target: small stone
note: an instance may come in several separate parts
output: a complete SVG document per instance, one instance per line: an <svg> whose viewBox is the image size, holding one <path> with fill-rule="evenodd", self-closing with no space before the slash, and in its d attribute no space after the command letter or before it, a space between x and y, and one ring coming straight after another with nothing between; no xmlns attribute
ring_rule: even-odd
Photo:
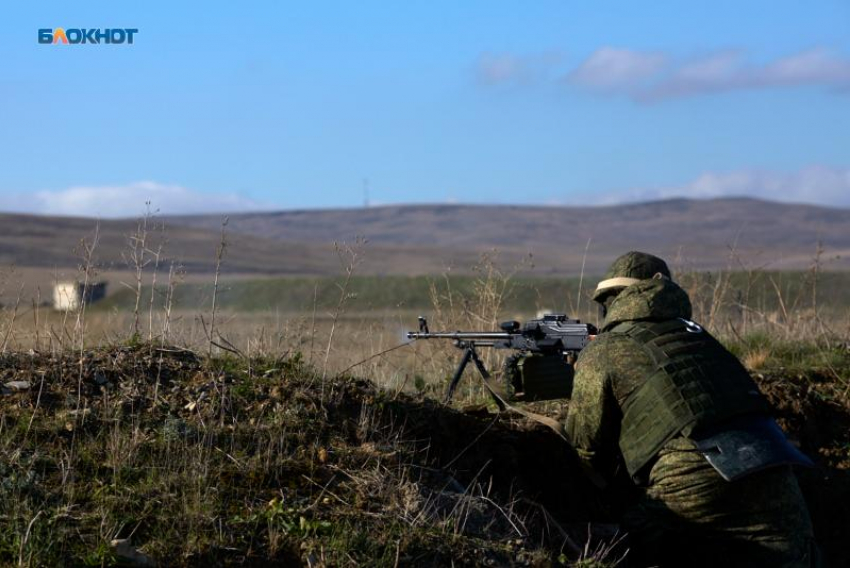
<svg viewBox="0 0 850 568"><path fill-rule="evenodd" d="M155 560L149 556L138 551L132 544L129 539L113 539L110 544L116 556L121 560L131 566L149 567L156 566Z"/></svg>
<svg viewBox="0 0 850 568"><path fill-rule="evenodd" d="M5 383L5 387L13 391L17 392L29 390L31 388L31 384L27 381L13 381Z"/></svg>

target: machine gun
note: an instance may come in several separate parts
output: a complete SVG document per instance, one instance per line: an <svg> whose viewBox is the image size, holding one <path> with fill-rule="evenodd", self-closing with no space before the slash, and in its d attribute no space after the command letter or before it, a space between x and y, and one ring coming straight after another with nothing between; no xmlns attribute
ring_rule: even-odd
<svg viewBox="0 0 850 568"><path fill-rule="evenodd" d="M485 384L501 410L508 406L505 401L549 400L569 397L572 388L573 364L577 355L597 333L595 326L568 317L564 314L548 314L522 324L513 320L500 324L501 331L487 332L468 331L446 332L430 332L427 321L424 317L419 317L419 331L406 333L409 340L430 339L452 339L456 347L463 351L463 355L446 392L445 401L449 403L467 366L472 360L484 380ZM516 351L515 360L523 360L523 367L515 376L509 377L508 392L491 383L491 377L477 351L477 347L489 347Z"/></svg>

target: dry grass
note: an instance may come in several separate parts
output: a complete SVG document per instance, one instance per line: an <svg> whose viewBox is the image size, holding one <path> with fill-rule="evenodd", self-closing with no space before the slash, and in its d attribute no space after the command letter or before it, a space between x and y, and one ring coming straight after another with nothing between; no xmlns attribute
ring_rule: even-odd
<svg viewBox="0 0 850 568"><path fill-rule="evenodd" d="M347 290L345 271L338 281L342 289L333 304L313 304L300 313L268 311L234 312L221 307L216 318L216 343L247 356L276 356L301 351L307 360L319 362L327 375L346 370L368 376L390 390L433 392L440 389L455 368L460 353L448 342L419 342L392 350L405 343L404 332L415 328L417 315L427 315L432 330L494 330L502 320L534 318L538 309L574 303L576 298L556 299L541 297L536 307L523 313L504 307L514 288L516 267L501 270L493 257L485 257L476 269L474 285L462 291L455 286L452 271L432 279L430 309L423 313L405 308L365 310L358 297ZM759 368L786 365L787 345L806 345L827 354L850 339L850 307L812 307L812 279L792 286L774 274L753 273L749 281L742 272L682 273L680 280L693 299L694 317ZM24 297L0 311L0 334L9 350L58 352L79 344L78 313L57 313ZM207 351L210 345L208 309L188 310L174 302L175 294L187 279L180 267L171 267L171 275L156 292L156 309L149 309L138 334L155 343L164 341L197 351ZM137 327L132 311L95 309L85 312L85 346L93 347L125 343ZM474 381L464 381L459 396L462 401L476 400L482 392ZM482 353L489 369L498 370L504 353L488 349ZM587 300L579 317L598 324L596 309ZM779 287L779 292L754 294L755 282L769 285L772 278Z"/></svg>
<svg viewBox="0 0 850 568"><path fill-rule="evenodd" d="M747 352L741 357L742 362L747 369L751 371L757 371L763 369L770 358L770 351L766 348L757 348Z"/></svg>

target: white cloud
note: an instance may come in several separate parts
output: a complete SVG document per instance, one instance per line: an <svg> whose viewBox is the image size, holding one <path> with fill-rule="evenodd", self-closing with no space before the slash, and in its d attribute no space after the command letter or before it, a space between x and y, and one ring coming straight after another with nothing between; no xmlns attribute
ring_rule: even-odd
<svg viewBox="0 0 850 568"><path fill-rule="evenodd" d="M821 47L803 51L760 65L748 64L741 51L724 51L684 63L675 68L649 88L636 94L636 99L649 101L730 91L802 86L818 86L836 90L844 90L850 87L850 59Z"/></svg>
<svg viewBox="0 0 850 568"><path fill-rule="evenodd" d="M785 173L756 170L742 170L727 172L705 172L686 184L678 186L651 188L642 188L604 193L602 201L606 204L674 198L679 197L703 199L725 197L750 197L778 201L816 204L827 206L850 207L850 168L832 168L824 166L813 165L795 172Z"/></svg>
<svg viewBox="0 0 850 568"><path fill-rule="evenodd" d="M580 65L567 76L567 81L580 86L605 91L616 91L623 90L630 91L641 88L646 81L658 74L664 67L666 59L663 54L655 52L641 52L611 47L606 46L596 51Z"/></svg>
<svg viewBox="0 0 850 568"><path fill-rule="evenodd" d="M562 76L565 82L575 87L613 95L623 95L640 102L655 102L663 100L742 90L812 86L838 92L850 92L850 58L825 47L814 47L761 63L750 62L743 50L728 49L689 59L677 58L668 53L603 46L595 51L576 67ZM522 57L508 53L495 54L485 53L480 56L476 66L477 79L483 85L518 84L550 78L559 59L540 57Z"/></svg>
<svg viewBox="0 0 850 568"><path fill-rule="evenodd" d="M666 75L640 91L628 93L638 100L651 101L669 98L691 96L741 87L746 78L746 74L743 70L743 53L737 50L725 50L687 61L672 69L668 69Z"/></svg>
<svg viewBox="0 0 850 568"><path fill-rule="evenodd" d="M510 82L514 81L522 72L519 57L509 54L482 53L475 65L476 76L478 81L483 84L492 85Z"/></svg>
<svg viewBox="0 0 850 568"><path fill-rule="evenodd" d="M767 84L787 84L792 85L814 83L845 87L850 86L850 58L843 57L824 48L817 48L797 53L791 56L780 59L766 66L758 79Z"/></svg>
<svg viewBox="0 0 850 568"><path fill-rule="evenodd" d="M54 191L39 191L27 196L9 196L0 200L3 210L51 215L96 217L107 218L134 217L144 213L148 202L152 211L165 215L200 213L226 213L265 209L269 207L234 193L204 193L177 185L162 184L149 181L142 181L125 185L105 186L76 186Z"/></svg>
<svg viewBox="0 0 850 568"><path fill-rule="evenodd" d="M562 59L558 52L552 51L525 55L487 52L480 54L474 66L475 77L478 83L488 86L520 84L531 84L547 78Z"/></svg>

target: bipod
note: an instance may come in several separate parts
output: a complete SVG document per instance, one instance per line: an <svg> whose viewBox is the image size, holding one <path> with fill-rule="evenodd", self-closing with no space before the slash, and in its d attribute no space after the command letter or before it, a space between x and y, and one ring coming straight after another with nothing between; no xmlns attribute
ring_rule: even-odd
<svg viewBox="0 0 850 568"><path fill-rule="evenodd" d="M507 401L509 397L495 384L491 383L491 376L478 355L474 341L456 340L455 346L464 351L461 361L448 387L444 403L449 404L456 388L468 363L473 361L481 376L486 389L496 404L500 412L510 411L516 413L550 428L553 432L563 440L567 441L561 424L553 419L512 405Z"/></svg>
<svg viewBox="0 0 850 568"><path fill-rule="evenodd" d="M505 411L507 407L500 396L495 396L490 385L490 381L491 375L487 370L476 349L475 341L457 341L456 346L464 351L462 358L448 387L445 399L446 405L450 402L462 376L470 360L473 361L494 400L500 411Z"/></svg>

